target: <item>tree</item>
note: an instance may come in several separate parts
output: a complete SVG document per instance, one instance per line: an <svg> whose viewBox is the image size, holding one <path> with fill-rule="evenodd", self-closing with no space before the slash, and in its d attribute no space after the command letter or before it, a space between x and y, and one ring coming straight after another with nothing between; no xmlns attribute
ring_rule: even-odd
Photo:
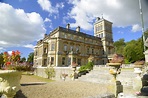
<svg viewBox="0 0 148 98"><path fill-rule="evenodd" d="M131 62L131 63L136 61L139 60L143 60L144 59L143 48L143 43L141 38L137 39L139 40L133 40L129 42L127 42L125 47L124 50L124 56L126 60L126 61Z"/></svg>
<svg viewBox="0 0 148 98"><path fill-rule="evenodd" d="M144 32L145 38L148 38L148 29Z"/></svg>
<svg viewBox="0 0 148 98"><path fill-rule="evenodd" d="M148 38L148 29L144 32L145 40L147 40ZM148 48L148 44L147 46L148 42L146 42L146 51Z"/></svg>
<svg viewBox="0 0 148 98"><path fill-rule="evenodd" d="M1 53L0 56L0 65L3 65L4 64L3 53Z"/></svg>
<svg viewBox="0 0 148 98"><path fill-rule="evenodd" d="M32 64L33 64L34 54L34 52L32 52L28 55L27 62L28 62Z"/></svg>
<svg viewBox="0 0 148 98"><path fill-rule="evenodd" d="M126 44L124 41L125 41L123 37L122 39L117 40L119 41L114 42L115 52L118 54L122 54L123 56L124 48Z"/></svg>
<svg viewBox="0 0 148 98"><path fill-rule="evenodd" d="M22 58L21 58L20 62L25 62L26 60L26 58L24 57Z"/></svg>

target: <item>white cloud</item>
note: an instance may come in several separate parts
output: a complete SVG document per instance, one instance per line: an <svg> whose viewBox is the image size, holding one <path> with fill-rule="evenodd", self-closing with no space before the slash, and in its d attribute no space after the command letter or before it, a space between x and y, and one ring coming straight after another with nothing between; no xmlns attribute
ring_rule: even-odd
<svg viewBox="0 0 148 98"><path fill-rule="evenodd" d="M20 9L15 9L11 6L9 4L1 3L0 4L0 37L0 47L7 47L22 46L22 45L36 41L42 38L43 38L44 35L46 31L44 27L44 22L42 18L39 14L35 12L29 13L25 13L24 10Z"/></svg>
<svg viewBox="0 0 148 98"><path fill-rule="evenodd" d="M2 47L0 47L0 53L4 52L6 50Z"/></svg>
<svg viewBox="0 0 148 98"><path fill-rule="evenodd" d="M141 28L138 24L134 24L132 27L132 31L131 29L132 32L136 32L141 30Z"/></svg>
<svg viewBox="0 0 148 98"><path fill-rule="evenodd" d="M77 27L78 25L82 27L80 28L87 30L91 30L93 29L93 25L95 18L99 16L100 17L102 13L103 15L103 17L108 20L112 22L114 27L124 27L131 26L135 24L137 24L141 25L140 22L140 12L139 7L138 0L103 0L69 0L68 4L69 3L73 5L71 9L67 15L69 15L65 17L70 17L70 18L75 20L76 21L71 23L71 27ZM144 21L147 21L148 21L148 18L146 18L148 15L148 10L147 12L148 7L144 1L141 2L143 2L142 5L144 16ZM146 26L148 26L148 24L145 22Z"/></svg>
<svg viewBox="0 0 148 98"><path fill-rule="evenodd" d="M28 45L24 45L23 47L30 48L30 49L34 49L35 46L31 44L26 44Z"/></svg>
<svg viewBox="0 0 148 98"><path fill-rule="evenodd" d="M56 13L54 14L58 14L59 13L59 9L62 9L64 7L64 3L63 2L59 3L56 4L56 6L52 6L52 2L51 4L50 0L39 0L37 1L39 5L40 5L43 10L49 12L51 14Z"/></svg>
<svg viewBox="0 0 148 98"><path fill-rule="evenodd" d="M46 23L49 28L53 29L52 22L53 21L48 18L45 18L44 23Z"/></svg>
<svg viewBox="0 0 148 98"><path fill-rule="evenodd" d="M60 9L64 8L64 3L62 1L61 3L57 3L56 6L56 8L60 8Z"/></svg>
<svg viewBox="0 0 148 98"><path fill-rule="evenodd" d="M50 22L52 21L48 18L45 18L44 22Z"/></svg>
<svg viewBox="0 0 148 98"><path fill-rule="evenodd" d="M51 13L57 13L57 10L53 8L50 1L48 0L39 0L37 1L39 5L40 5L42 9Z"/></svg>
<svg viewBox="0 0 148 98"><path fill-rule="evenodd" d="M125 32L120 31L116 32L119 34L123 34Z"/></svg>

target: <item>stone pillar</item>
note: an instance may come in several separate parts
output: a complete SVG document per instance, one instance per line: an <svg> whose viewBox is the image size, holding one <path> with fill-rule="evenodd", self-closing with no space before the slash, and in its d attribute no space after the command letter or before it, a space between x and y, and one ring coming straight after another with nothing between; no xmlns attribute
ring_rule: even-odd
<svg viewBox="0 0 148 98"><path fill-rule="evenodd" d="M133 89L138 92L140 92L142 87L142 82L141 77L136 77L133 81Z"/></svg>
<svg viewBox="0 0 148 98"><path fill-rule="evenodd" d="M109 89L110 92L114 94L116 98L117 98L118 94L123 92L123 86L120 81L112 81L109 85L108 89Z"/></svg>
<svg viewBox="0 0 148 98"><path fill-rule="evenodd" d="M56 61L55 65L58 66L58 58L59 54L58 56L59 43L59 39L57 39L56 50Z"/></svg>
<svg viewBox="0 0 148 98"><path fill-rule="evenodd" d="M142 71L142 67L140 68L134 68L134 73L138 75L134 78L133 83L133 89L138 92L140 92L142 87L142 79L140 75L141 75Z"/></svg>
<svg viewBox="0 0 148 98"><path fill-rule="evenodd" d="M73 59L73 54L72 52L71 59L71 65L72 67Z"/></svg>
<svg viewBox="0 0 148 98"><path fill-rule="evenodd" d="M109 69L110 74L114 77L111 79L111 83L110 81L108 88L110 92L114 94L116 98L117 98L118 94L123 92L123 86L120 81L119 81L116 79L117 75L121 73L120 67L121 65L121 63L107 63L108 66L110 66L110 71Z"/></svg>
<svg viewBox="0 0 148 98"><path fill-rule="evenodd" d="M148 62L148 50L147 50L144 52L145 56L145 62Z"/></svg>

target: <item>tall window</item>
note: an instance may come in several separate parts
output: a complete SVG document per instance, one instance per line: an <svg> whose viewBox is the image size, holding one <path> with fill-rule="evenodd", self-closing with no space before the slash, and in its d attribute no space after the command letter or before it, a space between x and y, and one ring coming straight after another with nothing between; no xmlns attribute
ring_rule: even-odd
<svg viewBox="0 0 148 98"><path fill-rule="evenodd" d="M77 63L76 62L76 58L73 58L73 62Z"/></svg>
<svg viewBox="0 0 148 98"><path fill-rule="evenodd" d="M50 57L48 57L47 60L48 64L50 64Z"/></svg>
<svg viewBox="0 0 148 98"><path fill-rule="evenodd" d="M55 49L55 44L51 44L51 51L54 51Z"/></svg>
<svg viewBox="0 0 148 98"><path fill-rule="evenodd" d="M81 59L78 59L77 63L78 61L78 65L81 65Z"/></svg>
<svg viewBox="0 0 148 98"><path fill-rule="evenodd" d="M70 36L73 41L73 35Z"/></svg>
<svg viewBox="0 0 148 98"><path fill-rule="evenodd" d="M43 66L47 66L47 59L44 59Z"/></svg>
<svg viewBox="0 0 148 98"><path fill-rule="evenodd" d="M103 49L102 52L103 56L105 53Z"/></svg>
<svg viewBox="0 0 148 98"><path fill-rule="evenodd" d="M64 51L67 51L67 45L64 45Z"/></svg>
<svg viewBox="0 0 148 98"><path fill-rule="evenodd" d="M44 48L44 54L48 53L47 52L47 48Z"/></svg>
<svg viewBox="0 0 148 98"><path fill-rule="evenodd" d="M87 54L89 54L89 46L87 49Z"/></svg>
<svg viewBox="0 0 148 98"><path fill-rule="evenodd" d="M64 32L64 38L67 38L67 36Z"/></svg>
<svg viewBox="0 0 148 98"><path fill-rule="evenodd" d="M103 33L101 33L101 39L103 37Z"/></svg>
<svg viewBox="0 0 148 98"><path fill-rule="evenodd" d="M102 24L100 27L100 30L102 30Z"/></svg>
<svg viewBox="0 0 148 98"><path fill-rule="evenodd" d="M51 57L51 64L55 63L54 62L54 57Z"/></svg>
<svg viewBox="0 0 148 98"><path fill-rule="evenodd" d="M92 49L92 54L94 54L94 49Z"/></svg>
<svg viewBox="0 0 148 98"><path fill-rule="evenodd" d="M65 65L65 57L62 57L62 65Z"/></svg>
<svg viewBox="0 0 148 98"><path fill-rule="evenodd" d="M73 51L73 46L70 46L70 51Z"/></svg>
<svg viewBox="0 0 148 98"><path fill-rule="evenodd" d="M79 52L79 46L76 47L76 52Z"/></svg>

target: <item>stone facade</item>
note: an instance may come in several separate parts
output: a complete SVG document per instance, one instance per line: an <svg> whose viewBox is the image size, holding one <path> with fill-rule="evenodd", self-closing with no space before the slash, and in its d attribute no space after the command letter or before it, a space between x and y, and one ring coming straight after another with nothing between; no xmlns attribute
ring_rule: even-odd
<svg viewBox="0 0 148 98"><path fill-rule="evenodd" d="M62 27L59 27L52 31L49 35L45 34L44 38L41 40L37 42L34 53L34 67L45 67L51 64L54 66L62 67L66 66L70 66L74 62L81 66L87 63L90 56L93 56L94 58L94 63L95 65L99 65L106 64L108 61L108 55L113 54L114 50L112 36L112 23L102 18L102 19L96 21L96 22L94 25L94 36L90 35L87 34L80 31L80 27L78 26L75 31L70 29L70 24L67 24L66 28Z"/></svg>

